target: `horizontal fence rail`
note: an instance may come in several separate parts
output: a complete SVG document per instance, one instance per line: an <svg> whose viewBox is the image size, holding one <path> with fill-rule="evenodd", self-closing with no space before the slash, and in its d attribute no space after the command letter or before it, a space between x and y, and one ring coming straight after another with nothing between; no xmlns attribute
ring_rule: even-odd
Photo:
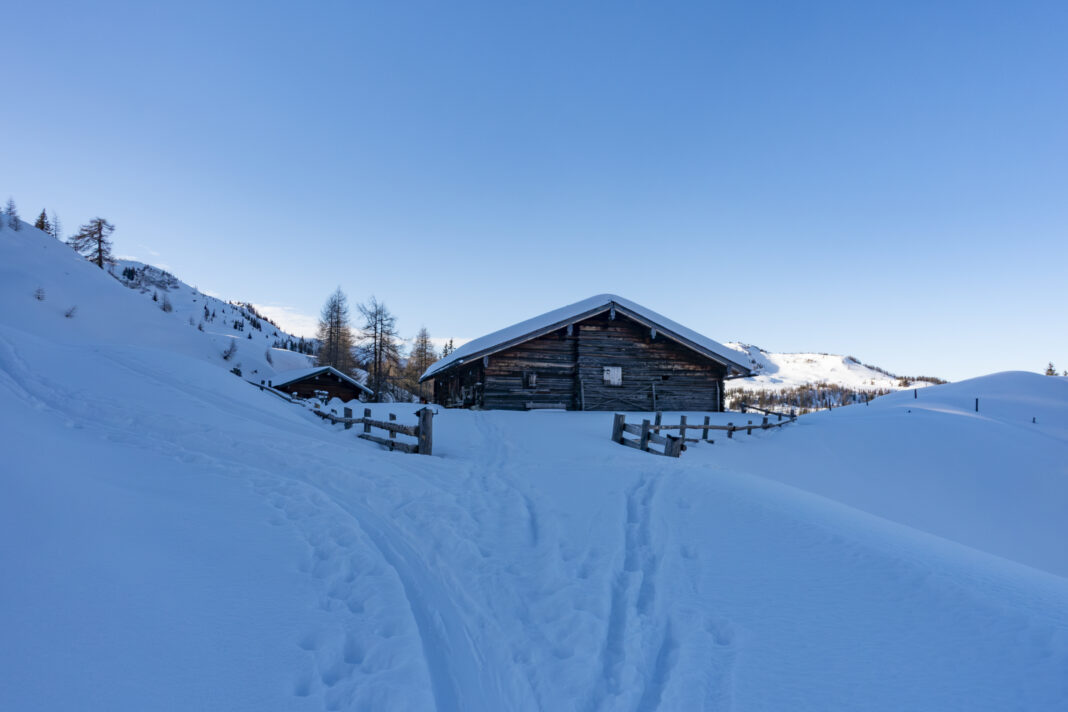
<svg viewBox="0 0 1068 712"><path fill-rule="evenodd" d="M349 430L354 424L363 425L363 430L357 437L380 444L392 450L399 450L406 453L431 455L433 442L433 411L426 406L415 413L419 421L414 426L397 423L395 414L389 413L389 421L380 421L371 418L371 409L365 407L363 418L353 418L352 409L348 407L343 408L343 417L321 410L317 406L311 411L316 415L331 422L344 424L345 430ZM263 383L255 384L250 381L249 383L288 402L298 404L300 400ZM401 442L395 438L400 434L416 438L416 443ZM371 433L373 427L387 432L387 437L381 437Z"/></svg>
<svg viewBox="0 0 1068 712"><path fill-rule="evenodd" d="M431 455L433 438L432 425L434 412L429 408L423 408L416 412L418 423L414 425L397 424L395 414L389 413L389 421L374 420L371 416L371 409L365 407L363 418L352 418L352 408L345 407L342 417L320 410L312 411L321 417L334 423L343 423L346 430L357 424L363 425L363 430L357 437L385 446L390 449L415 454ZM417 443L402 442L396 439L398 434L417 438ZM372 428L386 431L388 435L384 437L372 434Z"/></svg>
<svg viewBox="0 0 1068 712"><path fill-rule="evenodd" d="M732 421L726 425L714 425L710 423L710 416L705 416L702 424L689 424L686 415L680 416L680 422L676 424L663 424L662 413L657 412L654 421L644 419L640 425L627 423L625 414L615 413L611 438L614 442L644 451L671 457L679 457L686 448L686 443L715 442L709 439L710 431L726 431L728 439L732 439L734 433L744 429L750 436L753 429L768 429L782 426L794 422L798 416L791 414L772 413L763 416L761 423L754 424L752 420L743 425L735 425ZM662 450L656 450L649 447L650 443L662 445ZM679 430L678 435L660 433L669 430ZM700 430L701 437L687 437L688 433L695 433ZM779 416L778 422L769 422L770 415ZM626 438L625 434L636 435L637 439Z"/></svg>

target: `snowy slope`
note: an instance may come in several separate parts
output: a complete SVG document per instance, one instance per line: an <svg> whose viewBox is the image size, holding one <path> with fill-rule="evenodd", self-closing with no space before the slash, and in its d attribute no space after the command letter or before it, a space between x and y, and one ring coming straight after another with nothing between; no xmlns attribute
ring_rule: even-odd
<svg viewBox="0 0 1068 712"><path fill-rule="evenodd" d="M727 345L748 355L747 364L755 376L728 381L728 390L753 389L780 391L812 384L827 383L858 391L878 391L925 387L933 384L924 380L909 380L907 385L901 383L902 378L863 364L849 356L818 353L774 353L765 351L755 346L730 341Z"/></svg>
<svg viewBox="0 0 1068 712"><path fill-rule="evenodd" d="M309 356L271 347L274 340L287 335L264 321L261 330L249 328L247 313L240 307L203 294L156 268L146 268L154 283L143 289L129 289L82 258L65 245L24 222L20 231L4 230L4 248L15 251L3 268L10 301L5 305L31 319L64 318L56 324L55 339L106 340L118 343L147 343L210 362L228 371L237 366L249 381L272 377L277 372L309 365ZM113 270L120 276L124 267L146 267L138 263L120 261ZM215 320L203 321L203 308L207 304L216 314ZM237 352L227 361L221 355L234 343ZM174 309L167 313L160 308L165 296ZM241 332L233 326L237 320L245 323ZM73 307L71 318L63 317Z"/></svg>
<svg viewBox="0 0 1068 712"><path fill-rule="evenodd" d="M312 362L311 356L277 347L279 343L298 342L298 337L288 334L246 304L230 302L205 294L185 283L165 270L136 261L121 259L107 270L123 284L150 300L157 308L168 307L176 322L195 327L207 334L216 343L221 336L238 341L238 348L242 355L229 360L243 364L242 370L248 372L248 379L258 381L262 374L308 367ZM271 355L270 363L265 363L268 351Z"/></svg>
<svg viewBox="0 0 1068 712"><path fill-rule="evenodd" d="M199 710L829 710L1064 709L1068 698L1068 568L1054 544L1066 538L1068 431L1066 380L1009 373L879 400L801 419L785 429L693 446L678 460L660 459L610 442L611 413L440 412L435 418L435 457L389 453L231 376L195 329L174 329L169 315L56 244L44 246L0 230L0 429L6 441L0 474L0 628L0 709ZM409 423L416 405L371 406ZM996 513L1001 517L984 533L978 524ZM38 284L48 291L44 303L32 298Z"/></svg>

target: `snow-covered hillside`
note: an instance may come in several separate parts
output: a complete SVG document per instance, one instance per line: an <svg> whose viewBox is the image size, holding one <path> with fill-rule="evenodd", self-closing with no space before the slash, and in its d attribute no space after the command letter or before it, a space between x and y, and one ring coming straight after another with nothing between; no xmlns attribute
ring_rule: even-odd
<svg viewBox="0 0 1068 712"><path fill-rule="evenodd" d="M812 384L825 383L856 391L883 391L932 386L931 380L904 378L862 363L853 357L820 353L772 353L751 345L731 341L728 346L747 354L749 358L748 365L755 375L749 378L732 380L728 384L728 390L753 389L781 391Z"/></svg>
<svg viewBox="0 0 1068 712"><path fill-rule="evenodd" d="M228 336L200 333L58 244L0 230L0 427L5 444L0 479L0 709L195 710L945 710L1065 710L1068 700L1068 522L1068 379L1012 373L895 395L799 420L786 428L693 445L678 460L654 457L610 442L611 413L441 411L435 418L433 458L388 452L232 376L218 355ZM410 423L415 405L374 405Z"/></svg>
<svg viewBox="0 0 1068 712"><path fill-rule="evenodd" d="M140 343L148 342L188 355L192 355L229 370L237 368L247 380L271 379L275 373L308 366L311 358L298 352L273 347L274 343L298 340L255 315L245 305L233 304L204 294L161 269L121 259L105 273L76 254L71 248L23 222L19 231L4 229L4 247L14 251L4 287L10 291L9 307L24 313L26 319L64 317L55 335L62 339L68 333L90 338L110 338ZM223 355L232 349L232 355L224 360Z"/></svg>

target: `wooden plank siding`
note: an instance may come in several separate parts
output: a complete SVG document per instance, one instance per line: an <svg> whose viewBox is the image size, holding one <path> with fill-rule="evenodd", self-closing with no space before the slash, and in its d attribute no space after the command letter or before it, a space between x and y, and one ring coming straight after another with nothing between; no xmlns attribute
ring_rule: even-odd
<svg viewBox="0 0 1068 712"><path fill-rule="evenodd" d="M723 410L723 380L727 372L726 367L660 334L654 337L651 329L621 314L602 313L565 327L511 347L473 363L452 367L434 378L434 400L440 404L516 410L561 405L569 409L604 410L674 410L719 411ZM604 383L604 366L619 366L622 370L622 385L610 386ZM530 386L529 374L536 374L536 382Z"/></svg>
<svg viewBox="0 0 1068 712"><path fill-rule="evenodd" d="M618 313L615 319L604 313L576 325L578 336L578 375L585 394L586 408L590 410L677 410L722 411L722 384L727 368L661 335L653 337L650 329ZM604 384L603 371L604 366L619 366L622 370L622 386L611 386Z"/></svg>
<svg viewBox="0 0 1068 712"><path fill-rule="evenodd" d="M486 380L484 390L483 407L494 409L526 409L528 403L549 406L562 403L568 409L578 408L576 382L577 337L567 335L567 329L561 329L490 356L485 371ZM530 373L536 376L535 386L528 388L526 379Z"/></svg>

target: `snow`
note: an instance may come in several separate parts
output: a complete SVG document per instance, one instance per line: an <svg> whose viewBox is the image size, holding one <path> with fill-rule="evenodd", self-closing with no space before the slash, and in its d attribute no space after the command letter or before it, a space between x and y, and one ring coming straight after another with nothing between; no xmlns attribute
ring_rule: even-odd
<svg viewBox="0 0 1068 712"><path fill-rule="evenodd" d="M438 411L432 457L391 453L241 380L218 355L220 345L43 235L0 230L0 426L5 445L0 478L0 666L0 709L201 710L947 710L1054 710L1068 707L1068 562L1060 549L1068 533L1068 379L1012 372L898 395L803 418L783 428L693 445L678 460L651 456L610 442L612 413ZM360 405L414 423L416 404ZM716 423L753 416L715 414Z"/></svg>
<svg viewBox="0 0 1068 712"><path fill-rule="evenodd" d="M849 356L821 353L770 353L758 347L731 341L727 345L748 355L743 361L753 372L753 376L729 381L727 385L728 390L755 389L770 391L784 391L807 385L825 383L859 391L894 390L930 387L930 382L921 380L910 381L908 385L902 385L901 378L860 363Z"/></svg>
<svg viewBox="0 0 1068 712"><path fill-rule="evenodd" d="M471 358L490 354L541 330L558 325L562 327L581 316L584 317L607 311L614 305L623 311L627 311L654 325L667 336L669 332L721 360L742 370L746 368L743 364L748 362L744 354L717 342L638 304L612 294L600 294L529 319L465 343L448 356L431 365L420 379L425 380L448 366Z"/></svg>

